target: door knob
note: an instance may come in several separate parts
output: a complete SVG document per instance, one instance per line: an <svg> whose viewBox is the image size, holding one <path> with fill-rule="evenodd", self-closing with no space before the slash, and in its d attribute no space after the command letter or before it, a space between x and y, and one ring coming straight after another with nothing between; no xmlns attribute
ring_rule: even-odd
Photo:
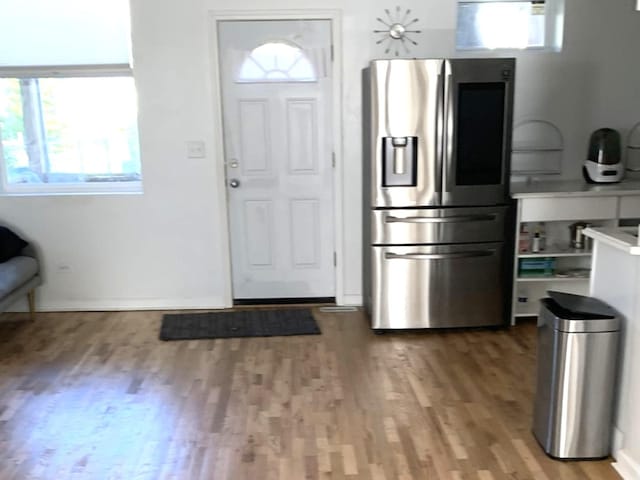
<svg viewBox="0 0 640 480"><path fill-rule="evenodd" d="M231 179L229 182L229 186L232 188L238 188L240 185L240 181L237 179Z"/></svg>

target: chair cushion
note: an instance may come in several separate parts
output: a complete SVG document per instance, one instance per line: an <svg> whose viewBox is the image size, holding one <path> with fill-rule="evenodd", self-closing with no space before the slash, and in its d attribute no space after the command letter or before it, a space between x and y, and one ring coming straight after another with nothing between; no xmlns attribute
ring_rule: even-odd
<svg viewBox="0 0 640 480"><path fill-rule="evenodd" d="M36 275L38 271L38 263L34 258L25 256L16 256L0 264L0 297L1 299Z"/></svg>
<svg viewBox="0 0 640 480"><path fill-rule="evenodd" d="M20 254L23 248L27 246L28 242L25 241L8 228L0 225L0 262L4 262Z"/></svg>

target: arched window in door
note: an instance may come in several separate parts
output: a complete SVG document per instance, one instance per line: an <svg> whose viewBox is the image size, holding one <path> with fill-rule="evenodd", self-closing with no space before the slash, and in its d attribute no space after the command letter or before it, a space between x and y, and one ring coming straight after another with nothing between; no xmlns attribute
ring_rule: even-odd
<svg viewBox="0 0 640 480"><path fill-rule="evenodd" d="M318 79L313 65L301 48L284 41L279 40L265 43L252 50L241 65L237 81L243 83L286 82L314 82Z"/></svg>

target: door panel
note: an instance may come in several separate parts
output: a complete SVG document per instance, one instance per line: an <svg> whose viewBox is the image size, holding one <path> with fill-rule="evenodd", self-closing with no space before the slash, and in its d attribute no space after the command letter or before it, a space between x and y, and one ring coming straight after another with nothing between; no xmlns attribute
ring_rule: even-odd
<svg viewBox="0 0 640 480"><path fill-rule="evenodd" d="M245 226L247 235L243 240L245 251L245 256L247 263L246 267L250 268L261 267L270 267L273 265L272 250L272 236L271 225L273 224L272 205L270 201L263 201L247 200L244 205L244 216L242 220Z"/></svg>
<svg viewBox="0 0 640 480"><path fill-rule="evenodd" d="M219 35L229 222L234 299L249 299L331 297L335 296L335 272L333 262L333 171L331 157L331 21L313 20L309 21L223 21L218 24ZM288 67L277 60L299 55ZM277 57L279 49L288 49L288 57ZM257 46L262 49L261 57L254 57Z"/></svg>
<svg viewBox="0 0 640 480"><path fill-rule="evenodd" d="M460 327L499 325L504 323L502 294L504 289L502 279L503 243L470 244L439 246L414 246L372 247L372 274L373 278L372 299L372 329Z"/></svg>
<svg viewBox="0 0 640 480"><path fill-rule="evenodd" d="M319 224L320 206L318 200L306 200L300 199L291 201L291 225L293 252L292 251L293 264L295 268L318 268L320 259L319 230Z"/></svg>
<svg viewBox="0 0 640 480"><path fill-rule="evenodd" d="M240 164L244 175L257 175L269 173L270 157L271 148L269 148L270 116L268 100L264 99L259 100L239 99L237 108L239 113L238 124L240 131L239 135L240 155L242 161Z"/></svg>
<svg viewBox="0 0 640 480"><path fill-rule="evenodd" d="M445 61L445 108L444 121L447 127L444 138L442 188L443 204L449 206L501 204L507 202L509 191L509 173L510 165L513 95L515 64L513 59L454 59Z"/></svg>
<svg viewBox="0 0 640 480"><path fill-rule="evenodd" d="M287 99L287 129L290 134L288 136L288 164L290 173L295 174L318 174L318 115L317 100L312 98L310 99Z"/></svg>

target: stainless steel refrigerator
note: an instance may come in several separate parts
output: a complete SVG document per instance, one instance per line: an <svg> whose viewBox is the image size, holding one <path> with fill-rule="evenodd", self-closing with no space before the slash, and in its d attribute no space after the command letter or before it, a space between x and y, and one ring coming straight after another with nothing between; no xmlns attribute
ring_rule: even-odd
<svg viewBox="0 0 640 480"><path fill-rule="evenodd" d="M374 60L363 72L364 154L364 301L374 329L445 328L501 325L508 321L510 305L513 226L509 194L510 160L515 59L406 59Z"/></svg>

